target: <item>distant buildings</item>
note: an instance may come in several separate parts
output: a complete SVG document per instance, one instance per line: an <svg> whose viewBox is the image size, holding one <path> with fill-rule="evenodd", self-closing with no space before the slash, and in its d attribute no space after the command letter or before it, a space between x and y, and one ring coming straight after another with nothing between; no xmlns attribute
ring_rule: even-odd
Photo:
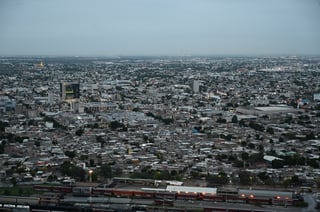
<svg viewBox="0 0 320 212"><path fill-rule="evenodd" d="M319 70L320 59L310 61L314 68L300 71L305 61L300 59L276 58L237 58L164 58L160 60L145 58L127 60L95 58L91 62L73 58L73 63L63 61L47 62L40 71L34 71L39 67L29 62L12 61L12 65L2 64L9 73L0 75L0 120L3 124L2 130L8 134L7 138L0 139L0 145L4 146L0 159L0 176L6 182L14 176L19 183L32 175L34 182L40 174L31 171L43 166L47 170L40 176L45 182L50 173L59 180L61 173L61 166L64 161L73 161L76 166L94 171L104 164L111 164L112 171L117 172L119 176L130 177L132 173L167 173L173 178L180 178L184 181L199 179L213 175L217 176L224 171L231 185L239 185L239 173L248 172L257 185L261 185L261 180L255 181L261 173L268 174L267 183L280 185L294 175L299 175L300 182L315 184L320 177L320 139L319 80L315 77ZM283 68L270 71L258 71L263 67L278 67L280 63ZM273 156L284 160L273 162L262 156ZM299 164L293 164L288 157L300 158ZM29 169L23 173L15 172L25 167ZM300 98L302 103L297 109L297 102ZM12 139L18 142L6 142Z"/></svg>
<svg viewBox="0 0 320 212"><path fill-rule="evenodd" d="M15 101L11 99L7 96L0 96L0 115L1 113L5 113L5 112L14 110L15 106Z"/></svg>
<svg viewBox="0 0 320 212"><path fill-rule="evenodd" d="M320 93L315 93L313 96L314 101L320 101Z"/></svg>

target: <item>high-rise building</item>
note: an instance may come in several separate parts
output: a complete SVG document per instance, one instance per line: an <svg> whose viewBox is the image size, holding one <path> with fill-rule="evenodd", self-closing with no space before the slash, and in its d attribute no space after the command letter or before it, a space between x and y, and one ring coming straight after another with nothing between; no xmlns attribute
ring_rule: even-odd
<svg viewBox="0 0 320 212"><path fill-rule="evenodd" d="M80 85L81 84L77 83L61 82L60 87L60 96L62 101L69 100L75 100L80 98Z"/></svg>
<svg viewBox="0 0 320 212"><path fill-rule="evenodd" d="M61 101L64 101L68 103L69 105L69 110L73 112L79 112L79 108L80 88L80 84L77 82L69 83L71 82L61 82L60 87L60 93Z"/></svg>
<svg viewBox="0 0 320 212"><path fill-rule="evenodd" d="M192 84L192 89L194 93L199 93L200 89L200 81L198 80L194 80Z"/></svg>

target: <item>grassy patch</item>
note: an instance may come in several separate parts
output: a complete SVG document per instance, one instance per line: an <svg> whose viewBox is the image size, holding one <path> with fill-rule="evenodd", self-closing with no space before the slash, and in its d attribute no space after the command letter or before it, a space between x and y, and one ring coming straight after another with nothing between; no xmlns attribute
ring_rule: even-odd
<svg viewBox="0 0 320 212"><path fill-rule="evenodd" d="M35 191L33 190L32 186L22 186L24 187L18 186L14 186L16 187L8 187L0 188L0 195L15 196L30 196L30 195L39 193L41 192Z"/></svg>
<svg viewBox="0 0 320 212"><path fill-rule="evenodd" d="M293 205L296 207L308 207L308 203L306 202L300 201L296 203Z"/></svg>

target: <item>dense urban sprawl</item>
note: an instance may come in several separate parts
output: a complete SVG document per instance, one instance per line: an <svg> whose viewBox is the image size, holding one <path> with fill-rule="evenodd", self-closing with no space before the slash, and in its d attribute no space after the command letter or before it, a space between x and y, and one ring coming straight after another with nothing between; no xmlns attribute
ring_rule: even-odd
<svg viewBox="0 0 320 212"><path fill-rule="evenodd" d="M175 180L199 186L276 186L288 188L306 186L316 188L320 186L320 88L320 58L310 57L176 57L78 58L29 58L0 58L0 176L2 185L13 185L52 182L70 183L81 181L88 181L105 183L113 177L147 178L157 180Z"/></svg>

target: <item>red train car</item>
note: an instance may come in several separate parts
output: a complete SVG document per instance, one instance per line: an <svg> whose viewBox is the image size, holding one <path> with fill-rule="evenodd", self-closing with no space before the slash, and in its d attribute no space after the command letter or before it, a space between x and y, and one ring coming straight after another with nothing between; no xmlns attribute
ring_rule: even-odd
<svg viewBox="0 0 320 212"><path fill-rule="evenodd" d="M199 197L198 193L194 192L178 192L174 195L176 195L176 199L187 200L198 200L199 198Z"/></svg>
<svg viewBox="0 0 320 212"><path fill-rule="evenodd" d="M175 199L175 193L171 192L155 192L154 196L156 197L154 198L165 199L163 198L171 199Z"/></svg>
<svg viewBox="0 0 320 212"><path fill-rule="evenodd" d="M133 193L134 197L139 198L153 198L155 197L155 193L151 191L147 192L149 191L134 191Z"/></svg>
<svg viewBox="0 0 320 212"><path fill-rule="evenodd" d="M57 186L41 185L34 185L33 188L35 191L46 191L51 192L68 193L72 193L72 187L61 186Z"/></svg>
<svg viewBox="0 0 320 212"><path fill-rule="evenodd" d="M112 189L102 188L92 188L92 195L95 196L102 196L100 195L105 196L111 196L113 195L113 191Z"/></svg>
<svg viewBox="0 0 320 212"><path fill-rule="evenodd" d="M132 197L134 196L134 192L130 190L113 190L113 195L117 197Z"/></svg>

